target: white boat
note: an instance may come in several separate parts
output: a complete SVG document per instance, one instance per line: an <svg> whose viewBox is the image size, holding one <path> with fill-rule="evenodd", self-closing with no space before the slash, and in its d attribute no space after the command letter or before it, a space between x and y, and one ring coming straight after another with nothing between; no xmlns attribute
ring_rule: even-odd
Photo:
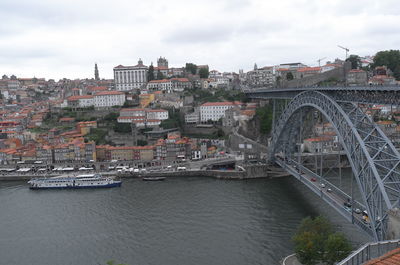
<svg viewBox="0 0 400 265"><path fill-rule="evenodd" d="M122 184L121 180L116 180L112 177L104 177L99 174L85 174L87 175L67 176L61 176L46 178L34 178L27 182L30 184L30 189L68 189L91 188L103 188L118 187Z"/></svg>

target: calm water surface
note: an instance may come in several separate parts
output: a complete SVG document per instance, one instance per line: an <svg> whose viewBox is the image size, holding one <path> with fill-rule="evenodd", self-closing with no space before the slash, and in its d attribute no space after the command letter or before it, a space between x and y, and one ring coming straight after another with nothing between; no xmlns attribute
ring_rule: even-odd
<svg viewBox="0 0 400 265"><path fill-rule="evenodd" d="M175 265L214 264L218 265L277 264L282 257L293 252L293 246L290 240L301 219L309 215L323 214L329 218L341 232L345 232L356 246L368 240L324 203L294 179L289 177L271 180L264 179L244 181L226 181L207 178L172 178L162 182L147 182L131 179L125 180L121 188L86 190L49 190L33 191L23 182L0 182L0 264L30 264L34 265L61 264L104 264L109 260L130 265Z"/></svg>

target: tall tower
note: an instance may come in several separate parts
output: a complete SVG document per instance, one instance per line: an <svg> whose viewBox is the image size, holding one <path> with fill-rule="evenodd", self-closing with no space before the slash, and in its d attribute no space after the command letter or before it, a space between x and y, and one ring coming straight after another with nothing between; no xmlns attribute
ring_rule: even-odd
<svg viewBox="0 0 400 265"><path fill-rule="evenodd" d="M168 60L165 58L160 56L159 60L158 58L157 61L157 66L159 67L163 67L168 68Z"/></svg>
<svg viewBox="0 0 400 265"><path fill-rule="evenodd" d="M95 63L95 73L94 71L95 76L95 80L100 80L99 75L99 73L97 63Z"/></svg>

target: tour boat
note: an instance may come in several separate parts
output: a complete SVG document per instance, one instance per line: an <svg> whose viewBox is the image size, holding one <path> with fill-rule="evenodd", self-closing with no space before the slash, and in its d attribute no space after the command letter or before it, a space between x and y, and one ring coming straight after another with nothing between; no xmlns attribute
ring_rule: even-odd
<svg viewBox="0 0 400 265"><path fill-rule="evenodd" d="M87 175L67 176L61 176L46 178L34 178L29 181L30 189L69 189L92 188L103 188L118 187L122 184L121 180L117 180L112 177L105 177L98 174L85 174Z"/></svg>

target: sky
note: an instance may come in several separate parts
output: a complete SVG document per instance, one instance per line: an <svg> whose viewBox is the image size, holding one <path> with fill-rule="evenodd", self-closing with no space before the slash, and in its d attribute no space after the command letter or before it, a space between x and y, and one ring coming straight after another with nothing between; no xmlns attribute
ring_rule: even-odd
<svg viewBox="0 0 400 265"><path fill-rule="evenodd" d="M350 48L349 54L372 55L381 50L400 49L400 6L397 0L258 0L167 0L115 0L109 1L93 0L0 0L0 74L15 75L19 77L43 77L47 79L74 78L92 78L94 74L94 63L97 61L101 78L113 78L113 67L120 65L136 65L140 57L145 65L156 64L157 58L162 56L168 59L170 67L182 67L187 62L198 64L208 64L211 70L228 71L251 70L256 62L259 67L292 62L301 62L311 66L318 66L317 60L326 57L321 63L337 58L344 59L346 54L338 45Z"/></svg>

